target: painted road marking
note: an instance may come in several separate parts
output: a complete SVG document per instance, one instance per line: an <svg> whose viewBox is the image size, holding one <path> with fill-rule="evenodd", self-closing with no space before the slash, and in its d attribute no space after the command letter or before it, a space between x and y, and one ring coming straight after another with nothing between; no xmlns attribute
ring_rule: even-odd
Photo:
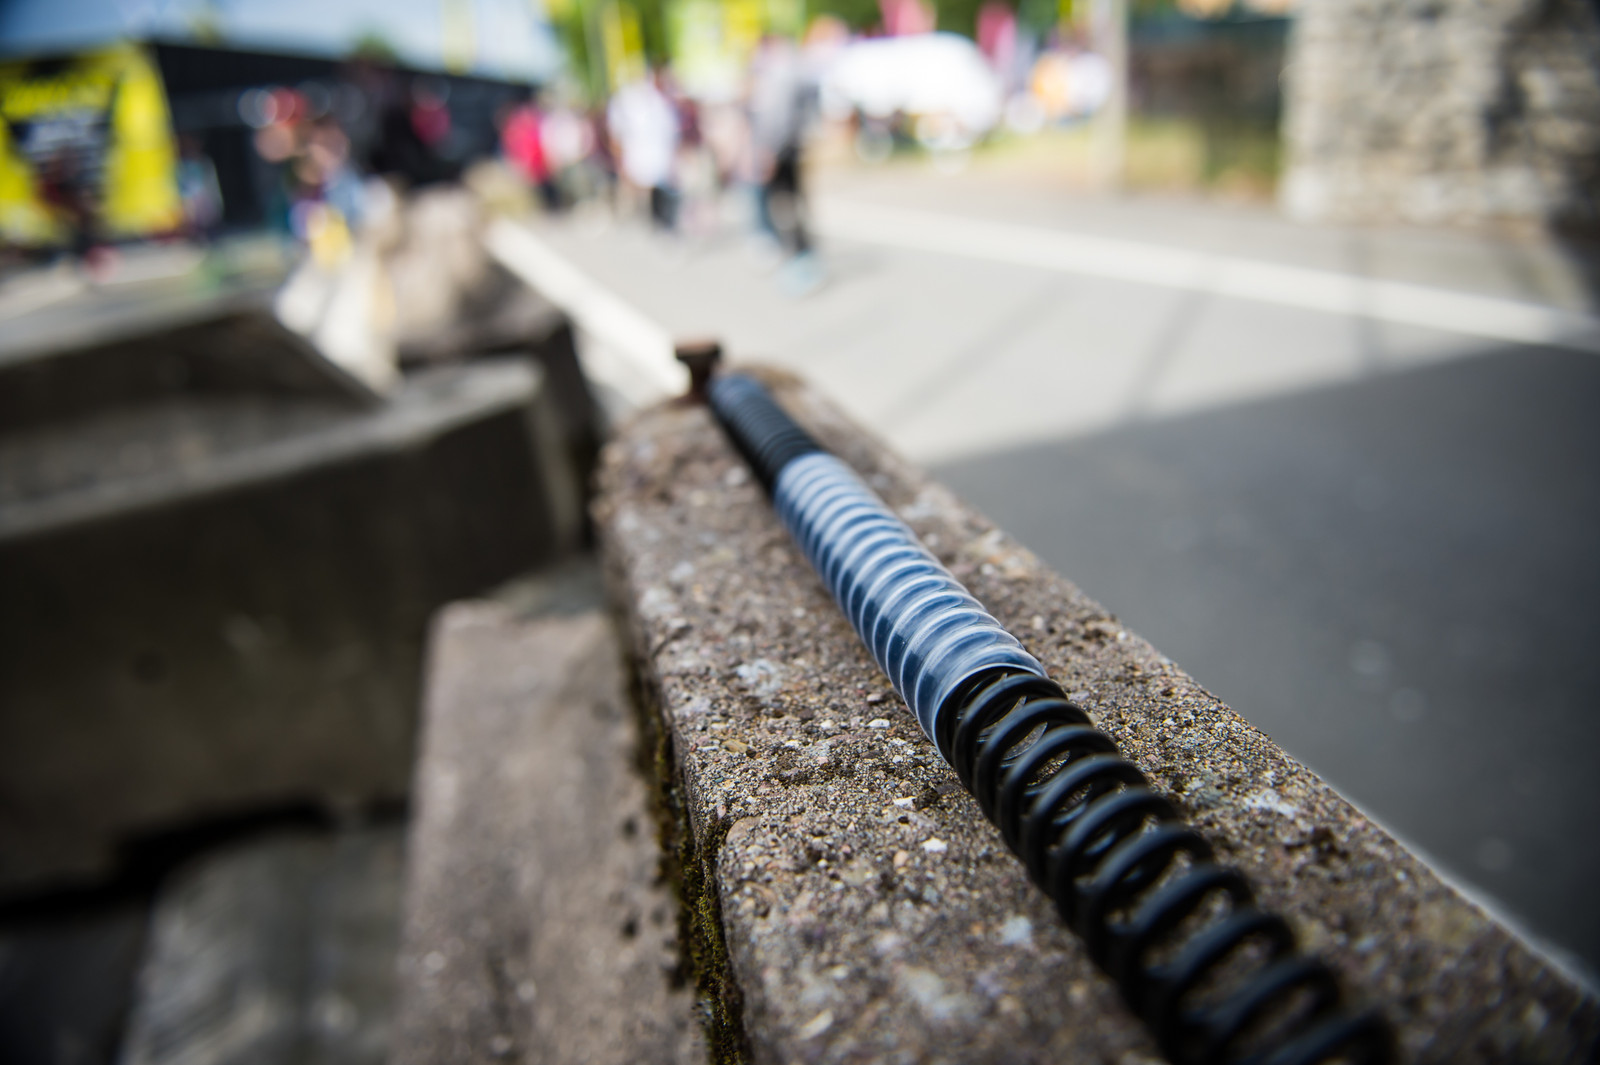
<svg viewBox="0 0 1600 1065"><path fill-rule="evenodd" d="M1522 301L1133 241L827 198L819 211L820 229L835 238L1188 291L1197 291L1282 306L1371 319L1520 344L1555 345L1600 354L1600 317Z"/></svg>
<svg viewBox="0 0 1600 1065"><path fill-rule="evenodd" d="M615 392L631 407L639 408L687 391L687 370L675 359L673 339L667 330L577 268L524 225L501 219L491 224L484 239L491 254L516 275L563 310L582 334L579 357L586 375Z"/></svg>

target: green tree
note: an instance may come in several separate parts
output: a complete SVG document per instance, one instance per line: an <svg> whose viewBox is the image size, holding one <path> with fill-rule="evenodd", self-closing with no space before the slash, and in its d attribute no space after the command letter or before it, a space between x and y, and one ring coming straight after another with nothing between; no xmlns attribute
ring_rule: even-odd
<svg viewBox="0 0 1600 1065"><path fill-rule="evenodd" d="M866 31L882 23L878 0L811 0L807 4L807 17L823 14L832 15L840 19L853 30Z"/></svg>
<svg viewBox="0 0 1600 1065"><path fill-rule="evenodd" d="M397 51L380 30L370 27L358 35L351 48L350 54L353 58L366 60L383 65L398 65L400 57Z"/></svg>

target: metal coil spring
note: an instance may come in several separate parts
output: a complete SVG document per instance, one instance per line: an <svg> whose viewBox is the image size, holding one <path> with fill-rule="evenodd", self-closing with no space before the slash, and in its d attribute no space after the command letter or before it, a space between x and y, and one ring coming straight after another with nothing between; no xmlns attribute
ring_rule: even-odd
<svg viewBox="0 0 1600 1065"><path fill-rule="evenodd" d="M807 453L822 451L821 447L774 402L764 386L753 379L740 375L725 375L713 379L708 386L708 397L736 446L765 488L771 493L777 475L791 460Z"/></svg>
<svg viewBox="0 0 1600 1065"><path fill-rule="evenodd" d="M1281 917L1258 910L1243 874L1215 863L1211 846L1146 779L1053 681L1029 673L1000 669L970 679L939 719L938 747L1068 925L1084 939L1092 959L1113 977L1129 1005L1152 1029L1165 1055L1174 1063L1258 1062L1262 1065L1310 1065L1317 1062L1386 1062L1392 1055L1388 1028L1377 1015L1345 1012L1336 978L1324 963L1296 952L1293 933Z"/></svg>
<svg viewBox="0 0 1600 1065"><path fill-rule="evenodd" d="M779 515L896 689L1039 885L1177 1065L1312 1065L1317 1062L1382 1063L1392 1055L1388 1028L1377 1015L1345 1012L1335 976L1322 962L1298 954L1287 922L1257 909L1243 875L1214 862L1211 847L1176 811L1030 656L846 465L817 447L756 382L734 377L713 381L709 394L714 411L771 492Z"/></svg>

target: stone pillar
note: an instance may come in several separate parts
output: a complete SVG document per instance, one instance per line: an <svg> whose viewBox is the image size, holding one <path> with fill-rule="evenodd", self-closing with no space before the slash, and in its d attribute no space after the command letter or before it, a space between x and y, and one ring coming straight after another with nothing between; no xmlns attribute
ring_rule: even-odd
<svg viewBox="0 0 1600 1065"><path fill-rule="evenodd" d="M1592 229L1600 224L1600 17L1592 0L1304 0L1291 39L1286 79L1284 207L1291 216L1311 220L1495 223Z"/></svg>

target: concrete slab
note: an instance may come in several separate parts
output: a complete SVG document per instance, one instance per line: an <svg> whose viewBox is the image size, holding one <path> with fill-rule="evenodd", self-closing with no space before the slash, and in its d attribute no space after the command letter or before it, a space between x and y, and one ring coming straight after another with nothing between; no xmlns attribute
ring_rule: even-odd
<svg viewBox="0 0 1600 1065"><path fill-rule="evenodd" d="M636 721L624 692L619 650L607 617L598 609L598 584L578 576L562 581L541 580L505 593L499 602L456 603L439 616L433 628L422 749L417 771L394 1065L517 1061L530 1063L616 1065L645 1061L673 1065L705 1060L692 989L682 985L675 901L664 879L655 818L640 767Z"/></svg>
<svg viewBox="0 0 1600 1065"><path fill-rule="evenodd" d="M267 291L247 290L209 293L176 307L131 303L126 320L96 321L92 313L70 314L70 308L58 309L67 320L35 337L11 324L0 344L0 430L9 435L38 426L87 417L109 409L189 395L252 395L324 403L358 409L377 405L377 395L273 317Z"/></svg>

